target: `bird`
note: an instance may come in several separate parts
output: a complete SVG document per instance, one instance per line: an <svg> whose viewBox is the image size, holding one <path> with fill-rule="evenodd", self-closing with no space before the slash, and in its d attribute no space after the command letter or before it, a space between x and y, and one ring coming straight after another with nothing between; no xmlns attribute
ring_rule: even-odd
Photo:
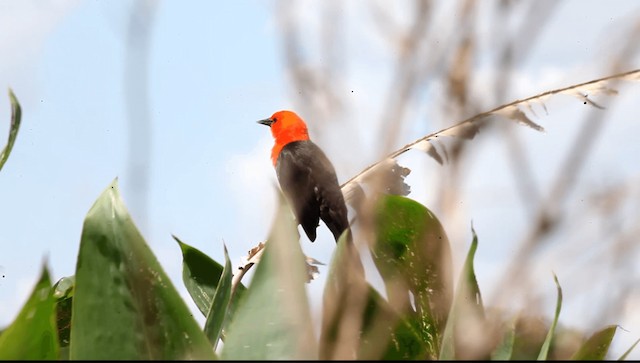
<svg viewBox="0 0 640 363"><path fill-rule="evenodd" d="M333 165L324 152L310 139L306 123L295 112L287 110L276 111L270 118L256 121L260 124L269 126L274 140L271 157L280 187L285 197L291 206L297 221L302 227L310 241L314 242L316 238L316 232L320 218L332 233L337 244L342 233L349 228L347 207Z"/></svg>

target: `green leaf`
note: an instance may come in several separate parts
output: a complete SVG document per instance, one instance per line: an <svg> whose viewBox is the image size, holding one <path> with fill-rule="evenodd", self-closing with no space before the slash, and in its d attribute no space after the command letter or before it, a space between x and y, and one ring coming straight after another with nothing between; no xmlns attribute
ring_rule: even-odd
<svg viewBox="0 0 640 363"><path fill-rule="evenodd" d="M224 246L225 264L221 277L219 280L211 306L205 322L204 331L213 347L215 351L227 316L227 311L229 307L232 293L231 289L232 285L232 268L228 253L226 246Z"/></svg>
<svg viewBox="0 0 640 363"><path fill-rule="evenodd" d="M206 319L216 291L217 285L223 272L223 266L199 250L183 242L177 237L172 235L180 247L183 257L183 282L193 300ZM236 310L238 302L245 293L246 287L240 283L236 287L235 291L231 296L231 300L227 312L224 329L231 320Z"/></svg>
<svg viewBox="0 0 640 363"><path fill-rule="evenodd" d="M196 305L205 317L206 317L212 302L219 279L222 273L224 267L199 250L182 242L178 237L172 235L179 245L183 256L183 270L182 277L186 288Z"/></svg>
<svg viewBox="0 0 640 363"><path fill-rule="evenodd" d="M52 295L51 283L47 267L43 266L41 276L29 298L14 321L0 336L0 360L53 360L58 359L58 348L56 329L56 324L54 318L54 299Z"/></svg>
<svg viewBox="0 0 640 363"><path fill-rule="evenodd" d="M540 360L547 360L547 358L552 340L553 340L562 304L562 290L560 286L556 275L554 273L553 277L557 288L557 301L554 319L552 323L548 333L543 344L537 359Z"/></svg>
<svg viewBox="0 0 640 363"><path fill-rule="evenodd" d="M318 359L317 351L306 292L307 269L302 251L298 241L298 233L291 212L281 199L280 206L269 238L250 284L239 304L237 310L228 326L221 358L227 360L301 360Z"/></svg>
<svg viewBox="0 0 640 363"><path fill-rule="evenodd" d="M635 342L618 360L621 361L625 360L627 357L633 350L637 345L639 342L640 344L640 339L639 339L635 341Z"/></svg>
<svg viewBox="0 0 640 363"><path fill-rule="evenodd" d="M410 295L414 296L416 309L420 321L419 328L424 340L430 345L430 358L437 357L440 339L451 306L452 296L451 254L448 239L442 225L434 214L423 205L411 199L395 195L383 195L380 200L375 221L376 233L376 242L371 252L376 266L384 281L390 305L402 307L407 310L411 310Z"/></svg>
<svg viewBox="0 0 640 363"><path fill-rule="evenodd" d="M58 343L60 347L60 360L69 360L69 349L70 341L71 323L73 300L73 296L75 285L75 276L61 278L53 287L53 296L55 300L56 310L56 317L58 337Z"/></svg>
<svg viewBox="0 0 640 363"><path fill-rule="evenodd" d="M514 348L515 342L516 331L517 317L511 321L509 326L504 333L501 341L492 354L491 357L492 360L511 360Z"/></svg>
<svg viewBox="0 0 640 363"><path fill-rule="evenodd" d="M478 241L476 233L472 226L473 239L463 267L455 295L452 308L447 321L443 336L439 359L446 360L461 359L456 355L455 338L472 330L467 328L471 324L484 324L484 310L481 296L474 270L473 261L478 245Z"/></svg>
<svg viewBox="0 0 640 363"><path fill-rule="evenodd" d="M425 360L428 356L428 347L422 338L420 332L419 320L411 317L402 317L396 313L386 300L369 284L368 289L368 298L363 318L362 335L360 342L360 346L357 358L361 360Z"/></svg>
<svg viewBox="0 0 640 363"><path fill-rule="evenodd" d="M357 250L352 240L348 229L339 239L330 264L323 295L323 307L319 357L323 360L332 360L357 359L356 354L360 345L360 338L363 316L366 309L367 296L369 289L364 277L364 269Z"/></svg>
<svg viewBox="0 0 640 363"><path fill-rule="evenodd" d="M73 301L70 358L74 360L128 360L151 359L161 360L182 359L213 359L214 355L211 345L134 224L121 199L116 179L101 195L87 214L83 228L75 275L76 282Z"/></svg>
<svg viewBox="0 0 640 363"><path fill-rule="evenodd" d="M382 360L424 360L430 356L429 347L421 338L419 320L415 319L400 318L392 333L384 354Z"/></svg>
<svg viewBox="0 0 640 363"><path fill-rule="evenodd" d="M10 154L16 139L19 129L21 122L21 107L15 95L11 89L9 89L9 95L12 111L11 121L7 145L5 147L0 153L0 170L2 169L8 158Z"/></svg>
<svg viewBox="0 0 640 363"><path fill-rule="evenodd" d="M604 360L609 349L617 327L616 325L611 325L595 333L583 343L576 353L571 358L571 360Z"/></svg>
<svg viewBox="0 0 640 363"><path fill-rule="evenodd" d="M177 237L172 235L180 247L183 257L183 272L182 277L186 288L196 305L205 317L207 316L215 294L216 288L223 271L223 266L218 263L199 250L183 242ZM233 311L236 300L241 297L246 289L245 285L239 284L233 297L231 302L230 313Z"/></svg>

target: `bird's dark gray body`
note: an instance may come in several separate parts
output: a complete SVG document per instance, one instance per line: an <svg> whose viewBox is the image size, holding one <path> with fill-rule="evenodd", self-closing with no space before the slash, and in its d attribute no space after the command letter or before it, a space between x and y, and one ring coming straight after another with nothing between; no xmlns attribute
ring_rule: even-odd
<svg viewBox="0 0 640 363"><path fill-rule="evenodd" d="M342 192L338 183L334 167L321 149L310 140L291 142L283 147L278 157L276 165L276 173L282 190L292 207L295 215L310 240L315 242L316 236L316 229L321 218L332 233L336 241L348 226L347 210Z"/></svg>

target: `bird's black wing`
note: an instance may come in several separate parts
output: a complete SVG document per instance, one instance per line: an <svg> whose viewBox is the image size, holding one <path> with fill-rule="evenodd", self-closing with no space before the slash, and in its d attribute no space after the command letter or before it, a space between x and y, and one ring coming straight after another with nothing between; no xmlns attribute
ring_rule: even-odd
<svg viewBox="0 0 640 363"><path fill-rule="evenodd" d="M347 211L343 196L338 183L334 168L322 150L310 140L293 142L284 146L279 155L276 167L276 171L281 188L290 203L299 222L302 226L310 240L314 241L316 237L316 229L321 218L333 234L336 241L344 230L348 227Z"/></svg>

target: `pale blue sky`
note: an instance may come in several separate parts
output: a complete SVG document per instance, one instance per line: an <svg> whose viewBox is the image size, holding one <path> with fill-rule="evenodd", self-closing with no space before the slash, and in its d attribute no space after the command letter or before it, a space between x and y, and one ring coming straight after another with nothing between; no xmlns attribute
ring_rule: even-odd
<svg viewBox="0 0 640 363"><path fill-rule="evenodd" d="M188 304L193 307L180 281L181 258L171 233L221 261L223 238L234 264L257 242L264 239L272 220L275 178L268 155L271 142L269 130L254 123L277 110L294 107L291 97L295 93L286 74L274 1L160 1L153 26L149 74L150 109L152 120L148 226L141 231ZM73 274L84 216L103 189L118 176L124 199L136 220L138 210L127 202L133 199L127 166L128 136L124 75L127 29L131 1L0 1L0 87L12 87L23 107L23 124L12 155L0 174L0 271L0 327L11 322L34 283L42 260L46 256L55 280ZM544 90L601 77L602 55L615 41L619 25L639 11L635 1L601 2L563 1L527 62L516 71L516 86L508 99L522 98ZM497 203L492 194L513 182L506 163L490 155L493 149L499 156L504 145L481 139L478 149L488 155L479 159L485 164L471 166L474 174L459 222L450 232L456 262L465 254L470 238L468 227L472 219L480 237L477 266L481 290L496 290L492 283L509 254L513 236L524 223L514 191L507 191L502 203ZM366 14L353 15L359 1L350 3L347 46L354 50L343 85L356 125L368 125L386 95L393 55L383 53L379 34L370 30ZM621 95L620 106L611 117L621 127L608 129L585 173L589 184L605 183L639 174L638 166L628 155L638 155L637 100ZM377 127L345 128L326 131L319 143L326 149L343 181L375 159ZM555 167L551 159L569 144L561 136L576 126L564 121L581 118L570 101L539 122L548 130L544 135L522 130L532 153L539 154L540 162L534 166L542 183L546 170ZM537 271L542 277L538 289L549 293L540 310L550 316L549 304L555 299L550 270L556 271L562 281L567 263L556 256ZM586 292L566 282L565 301L578 307L564 311L565 323L580 326ZM438 169L422 169L421 155L412 167L413 197L429 205L428 173ZM306 253L328 263L333 246L329 233L321 229L315 245L302 240ZM631 333L619 331L616 340L627 343L640 337L640 316L623 313L610 323L619 323ZM403 133L401 145L433 130L444 121L426 120ZM9 114L8 97L0 95L0 141L5 139ZM309 20L308 41L315 44L313 0L302 16ZM309 288L316 307L322 279ZM497 69L480 71L489 77ZM325 61L316 57L315 66ZM615 351L625 348L619 342Z"/></svg>
<svg viewBox="0 0 640 363"><path fill-rule="evenodd" d="M19 285L34 278L45 254L55 278L73 274L83 218L95 199L114 177L118 176L125 202L130 192L127 171L127 124L123 81L129 2L5 2L0 7L7 19L14 12L30 25L30 30L4 23L3 34L11 34L19 40L9 49L3 49L2 54L18 53L0 64L2 84L12 87L21 102L24 114L23 125L9 163L3 169L0 183L2 211L1 245L10 247L11 251L2 255L0 267L7 277L0 282L1 324L9 322L17 307L13 302ZM149 219L152 226L143 233L160 258L168 256L178 258L169 269L174 278L179 276L179 251L170 236L171 232L212 254L221 253L220 239L226 237L232 245L239 213L227 190L230 186L227 162L232 155L251 149L258 139L267 135L254 121L283 104L283 84L274 29L270 22L270 2L183 2L169 1L160 3L153 28L149 75L150 83L150 105L153 122ZM45 12L52 12L52 25L44 25ZM245 251L231 245L229 249L238 257ZM7 111L8 101L2 98L0 105ZM6 121L0 125L3 135L8 126ZM48 7L59 8L59 16Z"/></svg>

